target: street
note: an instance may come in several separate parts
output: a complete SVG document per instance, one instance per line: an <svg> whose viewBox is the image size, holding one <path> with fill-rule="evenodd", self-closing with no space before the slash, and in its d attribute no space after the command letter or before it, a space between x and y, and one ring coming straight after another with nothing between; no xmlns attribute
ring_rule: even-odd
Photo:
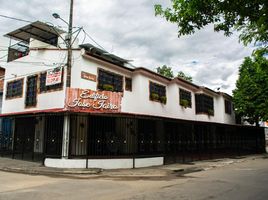
<svg viewBox="0 0 268 200"><path fill-rule="evenodd" d="M203 171L181 175L175 173L172 175L162 177L140 178L136 177L130 178L107 176L95 176L83 178L50 177L46 176L36 176L14 173L0 172L0 200L20 200L24 199L31 200L43 200L47 199L52 200L56 199L59 200L67 199L74 200L84 199L105 200L125 200L130 199L134 200L147 199L181 199L185 200L192 199L236 199L234 200L245 199L264 200L268 199L268 159L263 157L258 157L260 158L247 160L243 162L239 162L221 167L211 168Z"/></svg>

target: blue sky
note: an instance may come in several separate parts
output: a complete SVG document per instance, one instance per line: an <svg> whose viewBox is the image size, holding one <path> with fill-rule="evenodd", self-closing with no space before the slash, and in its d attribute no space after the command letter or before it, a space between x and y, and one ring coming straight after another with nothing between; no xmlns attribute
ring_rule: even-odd
<svg viewBox="0 0 268 200"><path fill-rule="evenodd" d="M178 38L176 24L170 24L163 19L154 15L154 4L159 3L164 5L168 5L169 1L165 0L130 0L126 1L118 0L74 0L74 26L83 27L91 37L95 40L109 52L129 60L133 60L132 64L138 67L142 66L152 70L165 64L173 68L174 72L182 71L193 77L194 83L214 89L220 87L222 91L231 94L235 86L239 66L242 62L245 56L250 56L252 51L252 47L245 47L239 43L237 33L227 38L221 33L214 33L212 24L192 35ZM52 17L52 13L56 12L68 22L69 4L69 0L48 0L44 1L36 0L0 0L0 14L32 21L40 20L38 21L48 22L65 27L64 23ZM9 32L27 24L27 23L6 19L0 17L0 58L4 53L10 41L2 36ZM85 42L94 44L90 38L86 37ZM84 35L81 33L79 37L81 43ZM0 59L0 65L4 66L3 59Z"/></svg>

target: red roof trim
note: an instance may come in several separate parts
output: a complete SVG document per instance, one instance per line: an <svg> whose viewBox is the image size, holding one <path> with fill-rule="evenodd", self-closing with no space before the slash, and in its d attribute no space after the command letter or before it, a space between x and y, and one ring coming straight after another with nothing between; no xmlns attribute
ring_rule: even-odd
<svg viewBox="0 0 268 200"><path fill-rule="evenodd" d="M27 111L21 112L16 112L10 113L0 114L0 117L4 117L17 115L32 114L47 113L57 113L64 112L67 110L63 108L54 108L54 109L38 110Z"/></svg>

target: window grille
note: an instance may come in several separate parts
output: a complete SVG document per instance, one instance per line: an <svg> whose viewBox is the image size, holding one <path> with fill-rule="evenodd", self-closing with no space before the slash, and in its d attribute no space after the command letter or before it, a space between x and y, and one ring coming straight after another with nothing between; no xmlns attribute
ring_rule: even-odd
<svg viewBox="0 0 268 200"><path fill-rule="evenodd" d="M123 76L110 72L106 71L102 69L99 69L98 78L98 86L97 86L99 90L106 90L118 92L123 92Z"/></svg>
<svg viewBox="0 0 268 200"><path fill-rule="evenodd" d="M21 79L13 81L7 83L6 97L7 99L10 98L15 98L20 97L22 96L23 86L23 80L25 79Z"/></svg>
<svg viewBox="0 0 268 200"><path fill-rule="evenodd" d="M213 98L207 95L203 94L196 94L195 97L196 107L196 111L197 115L199 113L205 113L210 115L214 115L214 105Z"/></svg>
<svg viewBox="0 0 268 200"><path fill-rule="evenodd" d="M191 108L192 106L191 96L191 92L185 90L180 88L179 90L180 100L180 105ZM185 102L187 103L184 103Z"/></svg>
<svg viewBox="0 0 268 200"><path fill-rule="evenodd" d="M132 91L132 79L130 78L125 77L125 90L130 91Z"/></svg>
<svg viewBox="0 0 268 200"><path fill-rule="evenodd" d="M163 101L160 99L166 99L166 87L162 85L152 82L151 81L149 85L150 89L150 100L155 101ZM163 100L164 102L162 103L166 103L165 101L167 100Z"/></svg>
<svg viewBox="0 0 268 200"><path fill-rule="evenodd" d="M227 100L225 100L225 113L230 114L232 113L231 109L232 110L231 106L232 108L231 103L231 102Z"/></svg>
<svg viewBox="0 0 268 200"><path fill-rule="evenodd" d="M27 78L27 84L26 93L25 106L28 107L32 106L36 106L37 102L37 77L39 76L35 75L33 76L31 76Z"/></svg>

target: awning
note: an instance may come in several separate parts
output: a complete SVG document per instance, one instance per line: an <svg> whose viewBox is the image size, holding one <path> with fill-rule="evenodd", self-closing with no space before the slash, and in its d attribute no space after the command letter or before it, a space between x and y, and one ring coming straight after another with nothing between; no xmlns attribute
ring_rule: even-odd
<svg viewBox="0 0 268 200"><path fill-rule="evenodd" d="M31 37L32 38L33 38L46 43L57 46L57 40L59 35L65 32L65 31L56 28L48 24L38 21L32 23L4 35L4 36L21 41L24 41L25 43L29 43Z"/></svg>

